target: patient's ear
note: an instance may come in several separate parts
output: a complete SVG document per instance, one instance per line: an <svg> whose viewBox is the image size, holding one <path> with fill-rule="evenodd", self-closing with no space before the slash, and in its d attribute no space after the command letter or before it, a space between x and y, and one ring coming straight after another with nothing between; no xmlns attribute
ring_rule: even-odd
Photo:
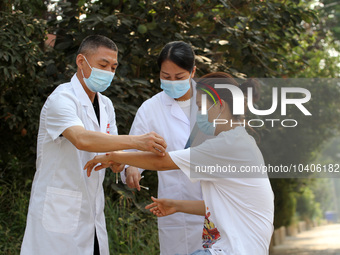
<svg viewBox="0 0 340 255"><path fill-rule="evenodd" d="M229 109L229 107L227 103L222 99L221 98L222 105L219 100L218 104L219 106L221 111L224 111L225 109Z"/></svg>

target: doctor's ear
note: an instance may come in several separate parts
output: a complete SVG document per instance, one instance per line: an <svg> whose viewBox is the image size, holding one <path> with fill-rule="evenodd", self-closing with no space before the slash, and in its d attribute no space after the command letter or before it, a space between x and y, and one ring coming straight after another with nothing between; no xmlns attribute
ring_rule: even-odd
<svg viewBox="0 0 340 255"><path fill-rule="evenodd" d="M80 54L78 54L76 58L76 62L77 66L79 69L83 69L83 65L85 60L84 59L82 55Z"/></svg>
<svg viewBox="0 0 340 255"><path fill-rule="evenodd" d="M78 68L80 69L84 69L84 65L86 65L86 64L85 60L84 55L80 54L78 54L76 58L76 63Z"/></svg>

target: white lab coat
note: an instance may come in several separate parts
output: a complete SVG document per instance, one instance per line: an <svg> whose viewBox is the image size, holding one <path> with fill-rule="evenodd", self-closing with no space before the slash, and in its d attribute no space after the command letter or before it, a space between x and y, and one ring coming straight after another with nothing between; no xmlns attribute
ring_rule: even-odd
<svg viewBox="0 0 340 255"><path fill-rule="evenodd" d="M161 135L165 140L167 144L167 151L179 150L184 148L189 137L191 129L190 122L195 124L197 108L195 102L196 94L194 89L193 101L191 105L191 122L187 117L176 101L163 92L161 92L144 102L137 112L130 131L130 135L138 135L153 131ZM198 249L202 249L202 234L204 221L204 217L200 216L181 213L176 213L169 216L158 218L158 222L160 249L162 255L189 254ZM189 180L181 170L171 170L169 171L158 171L158 198L167 198L183 200L202 200L202 195L199 182L193 183ZM125 172L123 171L121 175L123 183L125 181Z"/></svg>
<svg viewBox="0 0 340 255"><path fill-rule="evenodd" d="M37 159L36 164L37 168L33 182L27 218L27 224L21 250L21 255L60 255L64 254L81 255L93 255L94 245L94 234L96 229L101 255L109 255L108 241L104 213L104 193L102 183L105 175L105 171L92 172L91 177L87 177L83 168L86 162L97 154L78 150L70 141L61 136L62 132L69 127L78 125L90 130L113 134L117 134L114 109L111 101L106 97L98 93L98 98L100 110L100 127L91 102L75 74L70 82L58 86L45 102L41 112L37 148Z"/></svg>

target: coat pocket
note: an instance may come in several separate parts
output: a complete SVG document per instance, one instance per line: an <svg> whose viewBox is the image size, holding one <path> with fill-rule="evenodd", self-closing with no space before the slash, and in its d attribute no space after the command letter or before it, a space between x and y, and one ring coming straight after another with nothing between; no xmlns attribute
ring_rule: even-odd
<svg viewBox="0 0 340 255"><path fill-rule="evenodd" d="M76 230L78 225L82 199L82 194L81 192L62 189L51 187L47 187L47 190L44 205L43 211L42 224L47 231L55 232L60 233L68 233L72 232Z"/></svg>

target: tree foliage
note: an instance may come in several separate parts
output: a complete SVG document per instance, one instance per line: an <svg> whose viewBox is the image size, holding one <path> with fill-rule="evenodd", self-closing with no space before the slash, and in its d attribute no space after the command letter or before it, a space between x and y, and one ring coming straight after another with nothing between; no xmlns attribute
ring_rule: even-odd
<svg viewBox="0 0 340 255"><path fill-rule="evenodd" d="M0 34L0 42L2 46L0 50L0 71L2 78L0 82L0 114L1 122L0 135L2 142L1 159L1 174L7 171L8 175L13 169L10 164L16 164L16 174L23 175L28 168L31 172L34 162L35 148L37 132L39 121L39 113L51 85L47 83L46 74L44 68L44 56L43 44L46 34L47 25L45 21L37 19L20 11L9 13L2 12L0 15L0 21L1 27Z"/></svg>

